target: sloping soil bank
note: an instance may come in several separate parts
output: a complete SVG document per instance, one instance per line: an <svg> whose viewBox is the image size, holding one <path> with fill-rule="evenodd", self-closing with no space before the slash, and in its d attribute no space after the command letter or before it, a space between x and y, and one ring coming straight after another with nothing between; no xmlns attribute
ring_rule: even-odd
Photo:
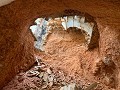
<svg viewBox="0 0 120 90"><path fill-rule="evenodd" d="M93 90L93 89L97 90L99 89L98 84L97 82L96 84L96 82L90 85L90 83L85 84L85 83L83 80L82 82L78 79L80 78L75 78L66 74L64 71L60 70L56 70L52 67L48 67L50 66L46 64L45 63L41 61L38 63L40 63L39 65L35 65L34 63L34 65L31 69L25 72L23 72L15 76L15 77L12 81L8 83L9 84L2 89L5 90Z"/></svg>
<svg viewBox="0 0 120 90"><path fill-rule="evenodd" d="M67 74L65 75L69 77L68 79L70 79L70 77L76 82L82 83L78 85L86 86L95 82L99 83L98 88L95 90L113 90L115 87L116 89L117 82L115 79L115 74L111 72L115 71L115 66L112 60L110 65L106 65L100 57L99 49L97 48L94 49L90 51L87 48L87 47L84 42L85 42L84 36L81 34L79 30L78 31L74 30L68 31L70 32L60 31L54 30L52 34L48 36L47 42L45 46L45 52L37 52L38 58L44 61L52 67L57 71L61 70Z"/></svg>
<svg viewBox="0 0 120 90"><path fill-rule="evenodd" d="M115 86L115 81L110 72L107 72L107 74L110 74L112 78L112 82L109 76L110 75L106 75L106 71L103 69L106 68L112 70L112 69L106 66L105 65L100 59L99 57L98 48L93 49L95 50L89 51L88 51L87 47L84 42L85 42L85 38L83 34L82 34L80 30L70 30L69 32L61 30L53 30L53 34L52 32L47 39L47 43L45 45L45 52L36 51L35 57L36 57L37 66L34 65L31 69L25 72L18 74L7 86L2 89L5 90L60 90L61 87L66 86L70 87L69 84L71 85L75 84L80 90L105 90L114 90ZM84 89L95 83L97 83L97 86L96 86L91 89ZM78 89L74 89L72 90L76 90Z"/></svg>
<svg viewBox="0 0 120 90"><path fill-rule="evenodd" d="M30 67L34 62L33 56L34 52L33 47L33 40L32 36L29 31L29 26L33 24L34 20L39 17L52 15L52 14L61 12L67 9L71 9L80 11L81 12L85 12L95 17L95 21L97 22L99 33L100 31L99 48L95 48L95 49L90 51L86 51L86 47L79 42L83 42L77 38L73 40L69 37L68 33L67 35L61 34L63 35L58 35L59 38L55 37L56 33L53 38L52 34L48 39L48 43L47 41L45 53L36 52L38 53L36 53L44 62L49 64L50 66L57 70L62 70L69 76L73 76L74 81L76 79L81 81L78 82L85 82L85 86L86 85L90 83L97 82L101 84L99 84L100 90L120 90L120 34L120 1L118 0L113 0L115 1L109 0L93 0L89 1L81 0L23 0L16 0L16 1L9 5L4 6L0 8L0 72L0 88L1 88L6 85L7 81L8 82L20 71ZM71 36L71 37L75 34L69 36ZM15 83L11 83L14 84L15 86ZM9 90L11 89L10 87Z"/></svg>

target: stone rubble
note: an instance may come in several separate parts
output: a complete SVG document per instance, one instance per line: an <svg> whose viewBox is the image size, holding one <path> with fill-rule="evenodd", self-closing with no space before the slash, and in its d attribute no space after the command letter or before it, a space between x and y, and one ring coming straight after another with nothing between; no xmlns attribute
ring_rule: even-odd
<svg viewBox="0 0 120 90"><path fill-rule="evenodd" d="M77 84L73 83L71 84L67 85L69 86L64 86L59 89L61 90L81 90L75 85Z"/></svg>
<svg viewBox="0 0 120 90"><path fill-rule="evenodd" d="M92 90L97 87L97 83L96 82L92 84L85 89L86 90Z"/></svg>
<svg viewBox="0 0 120 90"><path fill-rule="evenodd" d="M85 89L83 89L79 86L76 85L76 83L68 83L64 82L65 77L63 73L63 72L58 71L59 74L61 75L62 79L61 81L58 76L57 78L56 75L57 74L54 74L51 67L47 67L41 60L37 60L37 64L38 63L36 67L35 65L33 69L26 72L27 76L30 77L39 77L44 82L42 86L43 87L41 88L46 90L47 88L51 88L56 85L58 85L60 88L60 90L93 90L97 85L97 83L94 83L89 86Z"/></svg>
<svg viewBox="0 0 120 90"><path fill-rule="evenodd" d="M72 84L66 85L60 88L60 90L93 90L97 87L97 83L94 83L87 87L88 88L82 89L81 87L77 87L75 83L70 83Z"/></svg>
<svg viewBox="0 0 120 90"><path fill-rule="evenodd" d="M94 28L92 27L94 27L94 23L90 22L86 22L85 19L85 17L78 16L74 15L76 16L69 16L61 17L53 18L49 18L47 21L46 18L39 18L35 20L35 24L37 25L34 25L30 26L30 29L35 37L36 40L34 44L35 48L40 49L38 50L44 51L44 46L46 42L47 37L51 32L52 34L51 30L63 30L67 31L69 29L67 28L75 27L76 29L80 29L84 32L83 34L85 37L87 44L89 44L92 36L92 32Z"/></svg>

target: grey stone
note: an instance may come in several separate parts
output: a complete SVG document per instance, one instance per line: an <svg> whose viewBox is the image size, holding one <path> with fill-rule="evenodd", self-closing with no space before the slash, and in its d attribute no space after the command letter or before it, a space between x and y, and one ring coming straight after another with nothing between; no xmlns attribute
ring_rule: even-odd
<svg viewBox="0 0 120 90"><path fill-rule="evenodd" d="M67 85L60 88L60 90L78 90L78 88L75 83L71 83L73 84L69 84L67 87Z"/></svg>
<svg viewBox="0 0 120 90"><path fill-rule="evenodd" d="M93 90L96 86L97 88L97 83L94 83L92 84L85 89L86 90Z"/></svg>

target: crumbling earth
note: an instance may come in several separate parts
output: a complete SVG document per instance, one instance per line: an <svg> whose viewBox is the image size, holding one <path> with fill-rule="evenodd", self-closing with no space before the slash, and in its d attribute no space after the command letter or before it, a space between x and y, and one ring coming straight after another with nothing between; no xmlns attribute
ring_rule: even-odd
<svg viewBox="0 0 120 90"><path fill-rule="evenodd" d="M51 34L52 38L49 38L47 43L45 47L46 47L45 53L37 53L37 55L41 57L41 59L53 69L53 71L62 71L65 75L67 80L72 82L74 81L76 85L82 86L86 88L88 86L96 82L98 83L97 90L120 90L120 34L120 1L118 0L63 0L18 0L8 5L4 6L0 8L0 90L4 86L18 73L22 70L27 70L32 64L33 66L34 60L33 55L35 54L33 45L34 41L31 34L29 30L30 25L33 25L34 20L39 17L49 16L53 14L58 14L64 11L70 11L69 9L77 10L80 12L87 13L92 16L93 16L97 24L100 35L99 41L99 47L91 50L92 51L86 51L83 46L78 43L82 40L69 41L70 38L62 38L64 37L68 37L69 35L60 34L59 41L56 35ZM18 88L18 90L22 87L28 87L34 85L29 83L27 78L24 82L20 84L21 79L15 79L15 78L7 85L5 89L12 89L16 86L22 85ZM16 82L12 82L16 80L19 80L18 84ZM25 73L19 76L23 77ZM71 33L71 36L75 36L75 35ZM96 35L93 40L96 39ZM27 85L24 84L26 81ZM79 84L76 83L79 82Z"/></svg>
<svg viewBox="0 0 120 90"><path fill-rule="evenodd" d="M35 53L34 57L36 58L37 66L35 65L29 70L25 72L19 74L7 85L2 89L5 90L31 90L75 90L79 89L84 90L114 90L116 89L117 81L115 76L115 72L116 68L115 64L112 60L111 55L107 55L102 59L99 54L99 48L97 47L92 50L88 50L85 44L85 38L83 34L82 35L81 30L71 29L69 32L61 30L53 30L53 31L47 38L45 46L45 50L44 52L40 52L40 51L35 49Z"/></svg>
<svg viewBox="0 0 120 90"><path fill-rule="evenodd" d="M86 84L85 86L81 84L75 80L74 81L73 77L67 76L65 74L62 70L57 70L57 71L53 69L53 68L41 61L41 62L36 61L37 65L33 64L35 65L29 70L25 72L23 72L15 76L15 78L10 82L9 82L7 86L2 89L5 90L92 90L97 87L97 83L94 83L86 88L85 89Z"/></svg>

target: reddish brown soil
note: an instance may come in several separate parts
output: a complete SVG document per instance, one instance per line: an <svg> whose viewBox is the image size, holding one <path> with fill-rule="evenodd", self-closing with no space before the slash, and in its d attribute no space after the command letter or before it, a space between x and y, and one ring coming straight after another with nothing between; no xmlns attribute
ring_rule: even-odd
<svg viewBox="0 0 120 90"><path fill-rule="evenodd" d="M46 44L46 54L39 54L44 60L57 69L58 68L62 69L63 70L69 75L75 76L80 79L83 78L85 79L86 83L96 81L101 83L104 88L101 90L112 90L113 88L116 90L120 90L120 80L119 82L120 76L120 1L118 0L83 0L50 0L52 1L46 0L17 0L11 4L6 6L0 7L0 88L1 88L6 85L6 83L10 81L19 71L24 70L30 67L34 62L33 55L36 54L32 51L34 50L33 45L33 40L32 36L28 30L29 26L33 24L34 20L38 17L49 16L53 14L57 14L58 15L66 9L70 9L77 10L81 12L85 12L89 14L94 17L95 21L97 22L98 28L100 34L99 43L99 47L94 49L90 51L84 51L84 47L81 46L77 43L82 41L81 40L77 40L78 42L74 41L73 43L69 42L70 38L67 38L68 41L66 42L65 38L61 41L62 35L60 35L61 38L56 38L52 36L51 36L54 40L56 39L58 40L53 42L51 39L47 39L49 43ZM109 59L112 64L106 64L100 61L104 61L104 57L108 57L108 61ZM98 67L98 71L97 72L96 67ZM69 45L65 43L67 43L71 44ZM52 43L53 45L50 44Z"/></svg>
<svg viewBox="0 0 120 90"><path fill-rule="evenodd" d="M39 54L41 59L48 63L52 67L53 67L57 70L61 70L65 72L66 74L66 76L70 76L71 77L75 80L77 80L76 82L82 83L83 85L87 85L95 82L99 83L99 88L96 89L99 90L108 90L109 87L109 90L113 90L115 88L114 84L116 84L116 81L112 81L112 83L106 80L106 76L108 78L110 77L106 75L106 71L103 70L103 68L107 68L101 60L99 55L99 51L98 48L93 49L95 50L89 51L88 52L86 45L84 44L85 40L83 35L79 33L81 31L74 31L74 30L69 32L69 33L64 31L60 31L54 30L53 32L49 37L45 46L45 53ZM109 73L111 76L113 78L112 73ZM106 81L107 82L108 85L106 85ZM101 70L98 69L100 68Z"/></svg>
<svg viewBox="0 0 120 90"><path fill-rule="evenodd" d="M29 74L28 72L36 69L33 66L29 71L23 72L15 76L2 90L60 90L61 87L65 85L72 84L70 83L75 83L77 87L79 87L83 89L88 87L95 82L89 82L87 79L83 78L81 78L76 72L75 76L73 76L66 73L68 72L61 70L63 69L58 68L60 69L56 69L56 67L51 67L52 71L52 74L56 75L54 77L56 80L53 84L52 86L46 85L46 81L45 83L42 77L41 79L39 76ZM94 88L94 90L107 90L109 89L100 83L96 82L99 83L96 85L98 86ZM47 70L45 69L49 67L50 67L48 63L47 66L41 70ZM111 89L109 90L113 90L115 89ZM39 72L41 72L40 70ZM44 72L46 71L42 71ZM92 89L93 90L93 87Z"/></svg>

